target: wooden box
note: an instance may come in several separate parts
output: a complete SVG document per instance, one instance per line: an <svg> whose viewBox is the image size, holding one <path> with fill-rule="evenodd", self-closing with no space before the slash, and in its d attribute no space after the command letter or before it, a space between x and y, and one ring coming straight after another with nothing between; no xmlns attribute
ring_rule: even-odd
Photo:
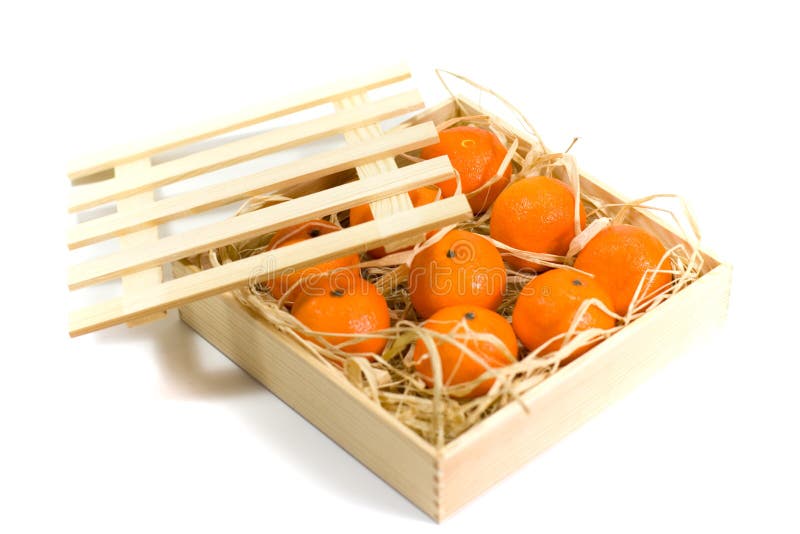
<svg viewBox="0 0 800 534"><path fill-rule="evenodd" d="M166 310L177 306L185 323L438 522L442 520L645 379L700 334L725 319L732 268L704 251L701 277L571 363L445 445L436 448L373 401L337 371L238 301L232 291L247 287L260 260L270 259L273 271L310 264L318 260L423 235L425 231L461 220L472 212L463 194L412 210L405 191L454 175L447 158L438 158L398 169L393 156L436 142L438 134L434 126L457 116L490 114L465 100L452 99L418 114L402 128L383 134L379 122L424 107L420 95L413 91L371 102L366 92L410 77L407 68L392 68L280 101L78 162L68 174L78 185L69 210L80 212L115 201L117 211L77 224L67 233L70 249L119 238L119 251L71 267L68 277L71 290L121 277L123 295L79 310L70 316L70 335L79 335L126 322L130 325L161 318ZM255 237L289 224L368 202L376 209L376 220L315 239L311 246L294 245L202 271L186 259L213 248ZM160 200L155 191L166 185L342 132L349 146ZM281 204L174 235L159 237L159 225L260 194L293 187L305 195ZM332 102L337 111L333 114L242 138L159 164L150 158L294 112ZM683 241L676 233L644 211L632 210L628 220L651 231L670 247ZM581 174L581 191L607 203L623 203L626 199L593 178ZM535 141L492 115L493 125L519 141L519 152L525 156ZM175 280L162 281L162 267L171 263ZM340 185L355 166L361 180ZM381 207L389 203L389 215L381 219Z"/></svg>
<svg viewBox="0 0 800 534"><path fill-rule="evenodd" d="M229 292L180 307L180 317L214 346L435 520L441 521L620 397L685 349L696 336L725 321L732 268L705 251L703 274L698 280L525 394L520 403L510 403L443 447L438 449L396 420L345 379L237 301ZM416 115L411 124L431 120L438 124L460 114L479 115L487 112L462 99L460 110L452 99ZM632 215L633 223L647 228L669 246L682 242L682 238L650 215L638 211ZM625 202L626 198L582 172L581 185L584 192L611 203ZM494 121L519 139L523 154L533 140L494 117ZM195 267L181 261L172 266L175 277L191 272Z"/></svg>

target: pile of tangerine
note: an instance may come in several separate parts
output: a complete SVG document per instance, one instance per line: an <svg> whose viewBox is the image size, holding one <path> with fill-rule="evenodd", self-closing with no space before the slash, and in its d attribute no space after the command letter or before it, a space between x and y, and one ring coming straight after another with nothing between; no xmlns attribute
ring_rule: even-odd
<svg viewBox="0 0 800 534"><path fill-rule="evenodd" d="M406 289L416 314L439 353L443 386L453 386L475 381L489 368L498 368L518 361L520 346L543 355L562 347L567 330L606 329L615 326L616 318L605 310L624 316L646 271L655 270L640 290L643 300L665 289L672 280L664 246L645 229L617 223L600 231L578 254L573 265L578 270L548 267L510 255L504 258L492 242L479 234L455 228L436 242L420 249L411 261ZM569 185L546 176L526 177L511 183L511 166L493 183L507 150L493 132L476 126L459 126L440 131L440 142L421 151L424 160L446 154L459 175L463 192L468 196L475 216L492 206L489 233L494 240L528 252L565 255L575 234L575 196ZM361 277L358 255L352 254L269 280L265 285L274 297L282 300L296 319L346 353L372 358L386 348L385 336L363 337L390 327L389 304L374 284ZM272 249L340 230L339 226L323 220L314 220L276 232L266 247ZM506 262L513 270L536 275L520 290L509 321L496 312L506 291ZM456 178L409 192L415 207L456 193ZM412 359L417 372L429 386L433 384L432 360L426 343L421 337L413 348ZM473 398L487 393L494 380L489 378L454 396ZM351 226L373 219L368 204L349 210ZM585 345L565 357L561 364L568 363L590 348ZM589 299L604 305L585 306L576 325L572 325L583 303ZM381 247L367 253L375 259L387 254ZM581 229L587 222L582 205L579 211ZM465 356L465 347L473 356Z"/></svg>

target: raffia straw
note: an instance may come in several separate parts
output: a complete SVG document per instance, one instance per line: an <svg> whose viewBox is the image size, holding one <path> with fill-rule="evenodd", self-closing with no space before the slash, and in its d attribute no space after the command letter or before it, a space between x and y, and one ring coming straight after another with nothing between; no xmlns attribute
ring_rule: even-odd
<svg viewBox="0 0 800 534"><path fill-rule="evenodd" d="M454 117L435 126L438 132L448 129L462 123L474 125L480 125L489 126L491 122L489 115L470 115L472 116Z"/></svg>
<svg viewBox="0 0 800 534"><path fill-rule="evenodd" d="M609 217L601 217L591 221L591 222L587 227L574 237L570 243L566 257L568 261L575 257L599 232L611 225L612 221Z"/></svg>
<svg viewBox="0 0 800 534"><path fill-rule="evenodd" d="M532 152L528 154L520 172L521 176L546 176L565 181L571 188L575 200L573 217L575 234L579 235L582 229L580 217L581 207L581 182L579 170L575 158L566 152L560 153L550 153L531 156ZM574 140L568 150L574 145Z"/></svg>
<svg viewBox="0 0 800 534"><path fill-rule="evenodd" d="M335 345L328 342L324 332L310 330L294 318L281 300L275 300L254 277L249 288L233 292L236 298L310 353L333 372L342 374L368 397L435 446L441 447L507 404L518 401L525 410L524 395L558 371L564 360L577 350L597 343L613 335L698 278L702 271L704 261L697 245L701 236L684 200L676 195L652 195L627 204L607 204L582 192L576 161L569 152L575 142L562 153L547 153L535 129L516 108L494 92L464 77L445 71L436 71L448 92L460 103L457 97L444 81L443 75L452 76L503 102L540 144L523 157L517 139L508 140L486 115L453 118L439 125L440 129L460 124L475 124L496 131L509 150L495 178L499 180L508 165L513 165L512 182L533 175L550 176L570 184L576 196L576 235L566 256L542 254L515 249L488 237L491 209L469 221L443 228L410 250L396 252L379 259L363 261L359 266L366 278L375 284L386 299L391 311L392 323L389 328L366 335L335 335L344 341ZM453 228L461 228L480 234L500 249L502 254L556 268L572 269L571 260L596 233L610 224L626 221L633 210L665 212L672 216L686 242L670 248L664 256L673 280L666 286L642 295L656 271L649 271L640 280L631 305L624 315L619 316L595 299L584 302L574 317L568 330L550 341L562 341L560 349L545 352L542 347L521 354L519 360L501 368L489 368L470 347L476 340L488 341L506 349L494 335L472 332L464 320L445 334L423 328L411 304L406 285L410 264L416 254L435 243ZM470 358L485 369L482 375L469 383L452 385L443 374L438 346L450 342L461 349L462 358ZM217 266L263 251L272 236L268 235L210 251L195 262L205 267ZM497 311L509 318L521 288L535 275L507 268L507 290ZM616 319L617 325L607 330L595 329L579 330L581 318L595 306ZM418 342L424 346L433 370L432 383L428 385L414 369L412 354ZM346 348L367 338L386 339L386 347L380 355L350 354ZM691 230L686 232L674 212L646 204L660 197L677 199ZM260 195L245 202L238 212L244 213L288 200L283 195ZM461 397L488 378L495 380L487 394L473 399ZM578 218L580 201L587 207L588 226L581 231ZM336 224L347 217L334 214L327 219ZM416 156L406 155L409 161L418 161ZM462 190L457 176L457 192Z"/></svg>
<svg viewBox="0 0 800 534"><path fill-rule="evenodd" d="M463 114L463 106L459 97L450 87L448 83L444 80L444 75L450 76L463 82L479 90L483 94L489 94L505 105L514 115L523 127L525 129L535 137L539 145L539 152L542 153L545 151L542 139L538 132L526 117L519 109L499 94L488 88L462 75L443 69L436 69L437 76L445 89L455 101Z"/></svg>
<svg viewBox="0 0 800 534"><path fill-rule="evenodd" d="M357 387L435 445L441 446L506 404L515 400L557 371L562 360L574 350L601 340L616 332L622 325L607 331L578 331L573 327L561 337L567 340L563 348L550 354L542 354L540 349L527 354L518 362L503 369L487 369L481 377L469 383L456 386L448 386L442 376L434 375L434 386L429 388L415 376L407 356L419 339L426 345L435 370L438 357L436 342L455 342L444 334L430 333L415 320L403 319L401 312L409 309L408 296L402 288L397 293L388 297L397 321L392 328L370 335L387 339L387 348L382 356L373 362L347 354L344 350L348 344L356 343L369 336L352 336L343 344L331 345L322 337L326 333L309 331L268 295L257 292L237 292L238 298L257 311L280 330L290 335L323 361L333 364L331 368L346 375ZM636 319L657 303L692 281L694 271L687 269L685 259L693 257L684 247L678 246L667 251L671 256L678 255L684 266L673 270L675 278L665 293L643 300L638 292L627 315L620 317L605 309L623 325ZM477 399L465 400L455 397L480 383L487 378L495 378L495 384L488 394ZM373 280L379 273L398 268L381 262L369 262ZM464 350L464 357L477 358L468 350ZM579 311L574 320L575 325L585 311ZM456 346L466 346L462 339ZM358 374L354 372L353 364L357 366Z"/></svg>
<svg viewBox="0 0 800 534"><path fill-rule="evenodd" d="M510 147L507 148L507 152L498 169L491 178L479 187L466 195L470 199L482 194L500 180L501 180L511 163L513 156L518 149L519 145L518 139L514 139ZM488 208L485 202L489 200L489 195L485 195L484 204L476 211L483 212Z"/></svg>

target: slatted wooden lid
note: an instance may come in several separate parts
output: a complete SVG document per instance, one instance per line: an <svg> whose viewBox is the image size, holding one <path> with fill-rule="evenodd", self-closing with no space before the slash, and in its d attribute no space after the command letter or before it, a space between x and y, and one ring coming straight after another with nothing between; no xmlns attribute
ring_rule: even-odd
<svg viewBox="0 0 800 534"><path fill-rule="evenodd" d="M461 220L472 214L463 194L414 209L406 191L452 177L454 172L447 158L437 158L398 168L394 156L437 142L439 136L432 122L384 132L380 122L424 107L418 91L403 92L371 101L368 92L411 77L406 66L398 66L323 87L130 146L109 151L74 163L68 173L74 185L68 211L79 212L114 202L116 212L73 225L68 232L68 246L72 250L119 237L119 250L69 267L68 284L72 290L121 277L123 295L71 312L69 320L70 335L75 336L123 323L134 325L160 318L170 308L247 285L290 269L299 268L346 254L381 246L397 247L419 239L426 231ZM282 227L340 211L369 202L376 219L372 221L173 280L162 281L163 265L213 248L262 235ZM360 180L318 191L233 218L227 217L181 233L159 238L158 225L258 195L278 191L355 167ZM346 145L245 175L158 199L153 192L159 187L337 135L344 135ZM158 164L151 164L151 158L168 151L321 105L331 105L331 113L221 144Z"/></svg>

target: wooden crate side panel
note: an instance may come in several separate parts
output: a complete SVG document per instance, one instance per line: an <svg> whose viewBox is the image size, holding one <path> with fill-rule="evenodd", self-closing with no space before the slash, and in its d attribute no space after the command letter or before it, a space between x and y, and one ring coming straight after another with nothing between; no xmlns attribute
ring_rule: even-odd
<svg viewBox="0 0 800 534"><path fill-rule="evenodd" d="M522 400L529 409L527 414L517 402L508 405L445 447L441 454L439 498L439 516L444 518L534 457L642 382L671 359L682 352L701 334L722 323L726 315L731 276L731 267L723 264L683 291L603 343L525 395Z"/></svg>
<svg viewBox="0 0 800 534"><path fill-rule="evenodd" d="M436 458L433 447L374 404L340 375L327 368L291 340L252 314L228 293L188 304L180 308L180 317L210 343L366 466L434 519L437 509L435 490ZM172 265L176 276L187 274L193 270L180 262Z"/></svg>

